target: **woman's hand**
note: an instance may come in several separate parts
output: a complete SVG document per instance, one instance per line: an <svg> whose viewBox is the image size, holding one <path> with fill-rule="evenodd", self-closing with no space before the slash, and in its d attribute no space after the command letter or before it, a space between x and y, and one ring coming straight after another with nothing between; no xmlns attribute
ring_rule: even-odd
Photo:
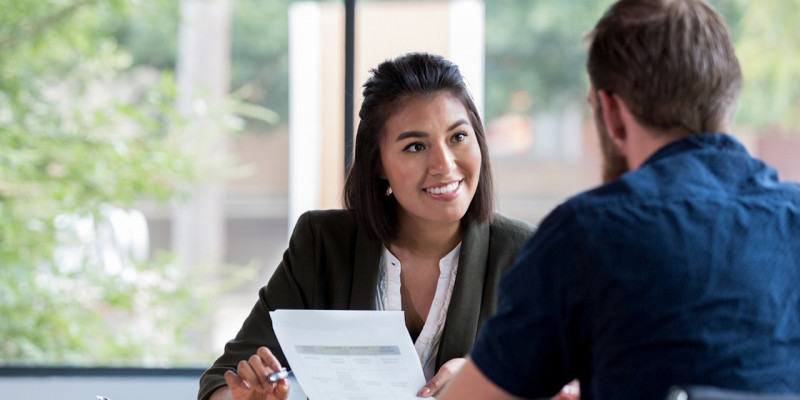
<svg viewBox="0 0 800 400"><path fill-rule="evenodd" d="M555 396L554 396L552 400L580 400L580 389L579 380L575 379L563 387L559 393Z"/></svg>
<svg viewBox="0 0 800 400"><path fill-rule="evenodd" d="M436 395L442 388L465 363L467 359L461 358L455 358L444 363L434 377L421 388L421 389L416 396L426 398Z"/></svg>
<svg viewBox="0 0 800 400"><path fill-rule="evenodd" d="M260 347L255 355L251 356L247 361L240 361L236 373L232 371L227 371L224 376L234 400L288 400L289 384L286 379L282 379L275 383L268 382L267 377L271 373L280 371L281 367L280 363L267 347Z"/></svg>

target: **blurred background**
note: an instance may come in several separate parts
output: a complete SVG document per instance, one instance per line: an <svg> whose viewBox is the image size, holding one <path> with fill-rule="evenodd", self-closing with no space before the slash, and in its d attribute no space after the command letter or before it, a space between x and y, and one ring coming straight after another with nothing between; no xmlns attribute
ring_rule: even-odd
<svg viewBox="0 0 800 400"><path fill-rule="evenodd" d="M583 37L612 1L606 0L512 0L392 1L360 0L356 1L354 88L345 88L345 5L343 1L237 0L0 0L0 366L201 367L210 365L236 331L280 260L296 217L305 209L338 208L344 173L344 93L353 93L356 113L360 104L360 86L379 62L415 50L441 54L459 64L483 113L499 197L499 212L535 223L566 198L600 183L600 158L585 96L589 86L584 70L586 47ZM777 167L782 179L800 181L800 36L798 0L717 0L709 2L729 20L746 80L733 133L757 156Z"/></svg>

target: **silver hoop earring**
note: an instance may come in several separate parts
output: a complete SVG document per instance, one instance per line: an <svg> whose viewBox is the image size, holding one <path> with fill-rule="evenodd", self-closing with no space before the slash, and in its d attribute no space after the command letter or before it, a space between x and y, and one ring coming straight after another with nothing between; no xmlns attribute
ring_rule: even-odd
<svg viewBox="0 0 800 400"><path fill-rule="evenodd" d="M385 189L385 194L387 197L391 195L393 192L391 186L387 186L386 191Z"/></svg>

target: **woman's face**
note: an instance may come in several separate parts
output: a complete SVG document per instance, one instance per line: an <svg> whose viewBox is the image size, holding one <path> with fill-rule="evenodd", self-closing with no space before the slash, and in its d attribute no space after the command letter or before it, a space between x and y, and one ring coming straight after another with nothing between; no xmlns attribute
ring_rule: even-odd
<svg viewBox="0 0 800 400"><path fill-rule="evenodd" d="M457 223L464 216L474 196L478 185L482 160L478 141L465 108L459 100L450 94L444 92L431 97L415 96L401 103L401 107L385 122L385 133L380 150L383 172L382 177L387 179L400 206L399 215L401 224L410 220L416 223Z"/></svg>

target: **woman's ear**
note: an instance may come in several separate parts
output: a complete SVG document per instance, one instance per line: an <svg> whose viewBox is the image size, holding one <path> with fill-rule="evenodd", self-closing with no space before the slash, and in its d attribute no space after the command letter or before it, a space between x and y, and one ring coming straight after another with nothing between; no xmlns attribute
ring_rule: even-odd
<svg viewBox="0 0 800 400"><path fill-rule="evenodd" d="M607 129L607 133L609 137L615 144L622 154L626 154L625 149L628 137L627 127L623 119L622 112L626 106L619 97L604 90L597 90L597 98L600 103L602 111L602 119Z"/></svg>

